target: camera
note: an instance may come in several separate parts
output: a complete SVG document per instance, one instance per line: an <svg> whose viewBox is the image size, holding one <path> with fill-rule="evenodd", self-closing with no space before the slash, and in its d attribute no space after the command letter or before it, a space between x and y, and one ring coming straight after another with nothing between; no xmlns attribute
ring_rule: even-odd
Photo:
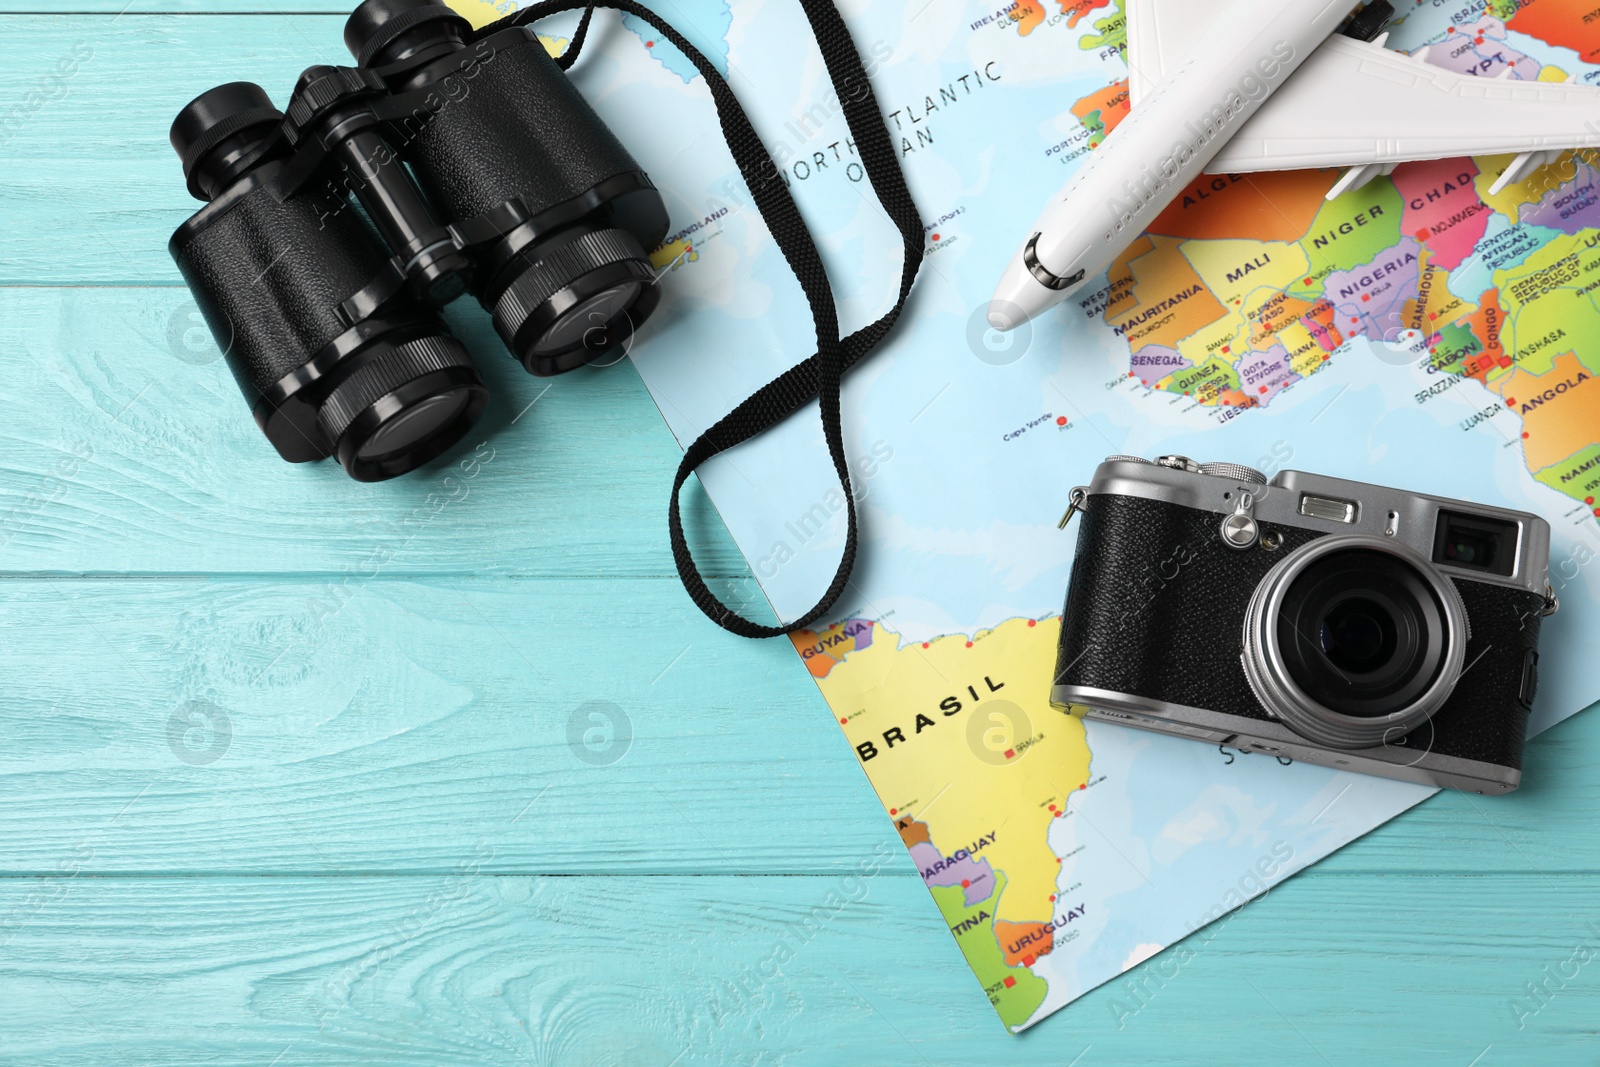
<svg viewBox="0 0 1600 1067"><path fill-rule="evenodd" d="M168 245L262 430L285 461L302 462L336 456L350 477L368 482L393 477L425 464L461 439L482 411L489 394L466 349L438 316L443 305L470 291L510 351L532 374L552 375L575 369L626 344L660 299L648 251L659 245L670 225L660 193L530 30L517 25L477 35L466 20L438 0L365 0L348 19L343 36L357 67L314 66L304 71L283 113L257 84L237 81L205 92L179 112L170 133L192 195L207 203L178 229Z"/></svg>
<svg viewBox="0 0 1600 1067"><path fill-rule="evenodd" d="M1528 718L1536 695L1540 624L1558 605L1547 579L1550 527L1536 515L1292 471L1269 478L1251 467L1165 456L1155 461L1117 455L1099 466L1089 486L1074 489L1068 518L1082 516L1062 625L1051 701L1058 707L1082 706L1086 717L1304 762L1479 793L1502 794L1518 787Z"/></svg>

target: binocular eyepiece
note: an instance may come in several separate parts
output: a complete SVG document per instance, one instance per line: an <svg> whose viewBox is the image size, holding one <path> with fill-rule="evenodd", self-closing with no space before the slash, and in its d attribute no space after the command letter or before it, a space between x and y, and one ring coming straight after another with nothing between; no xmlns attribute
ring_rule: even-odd
<svg viewBox="0 0 1600 1067"><path fill-rule="evenodd" d="M476 38L469 24L438 0L365 0L346 23L344 38L359 67L313 66L303 73L283 113L259 86L240 81L210 89L181 110L170 132L191 193L207 203L173 235L170 249L266 435L286 461L299 462L334 456L358 480L381 480L416 468L460 441L481 412L489 394L463 345L449 333L437 310L466 291L476 297L509 350L535 375L562 374L626 343L660 298L647 252L664 238L669 224L661 195L531 32L517 26Z"/></svg>

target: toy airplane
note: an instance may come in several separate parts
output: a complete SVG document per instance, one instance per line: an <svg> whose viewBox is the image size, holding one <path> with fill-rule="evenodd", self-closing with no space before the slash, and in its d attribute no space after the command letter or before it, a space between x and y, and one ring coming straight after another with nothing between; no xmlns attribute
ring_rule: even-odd
<svg viewBox="0 0 1600 1067"><path fill-rule="evenodd" d="M1330 199L1389 173L1402 162L1463 156L1521 153L1494 185L1497 192L1573 148L1600 146L1600 89L1572 84L1460 75L1384 47L1393 10L1387 2L1360 4L1350 0L1127 0L1131 111L1045 209L1002 278L989 307L988 322L998 330L1011 330L1061 301L1104 271L1201 172L1227 174L1338 166L1351 168L1327 195Z"/></svg>

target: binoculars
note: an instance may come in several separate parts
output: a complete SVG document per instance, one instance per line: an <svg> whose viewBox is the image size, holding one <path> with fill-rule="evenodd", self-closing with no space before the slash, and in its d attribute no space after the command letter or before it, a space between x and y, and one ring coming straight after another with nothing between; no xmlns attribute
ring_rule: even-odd
<svg viewBox="0 0 1600 1067"><path fill-rule="evenodd" d="M648 253L662 242L670 226L661 194L531 31L518 26L476 36L468 22L438 0L365 0L347 21L343 37L358 66L307 68L282 113L259 85L238 81L209 90L182 109L170 130L191 194L206 204L177 230L168 245L262 430L285 461L304 462L335 456L352 479L374 482L406 473L442 454L467 434L489 396L468 352L438 314L444 305L469 291L488 313L503 343L530 373L547 376L575 369L626 343L660 299Z"/></svg>

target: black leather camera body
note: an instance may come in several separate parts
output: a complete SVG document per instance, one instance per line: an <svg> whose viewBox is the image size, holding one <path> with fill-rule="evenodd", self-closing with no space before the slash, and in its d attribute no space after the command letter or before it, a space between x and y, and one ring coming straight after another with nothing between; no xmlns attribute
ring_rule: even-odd
<svg viewBox="0 0 1600 1067"><path fill-rule="evenodd" d="M1536 515L1292 471L1270 479L1248 467L1167 456L1155 461L1113 456L1073 496L1073 512L1082 514L1051 699L1060 707L1082 706L1087 717L1311 763L1479 793L1508 793L1520 784L1524 739L1536 688L1540 624L1557 606L1547 581L1550 528Z"/></svg>

